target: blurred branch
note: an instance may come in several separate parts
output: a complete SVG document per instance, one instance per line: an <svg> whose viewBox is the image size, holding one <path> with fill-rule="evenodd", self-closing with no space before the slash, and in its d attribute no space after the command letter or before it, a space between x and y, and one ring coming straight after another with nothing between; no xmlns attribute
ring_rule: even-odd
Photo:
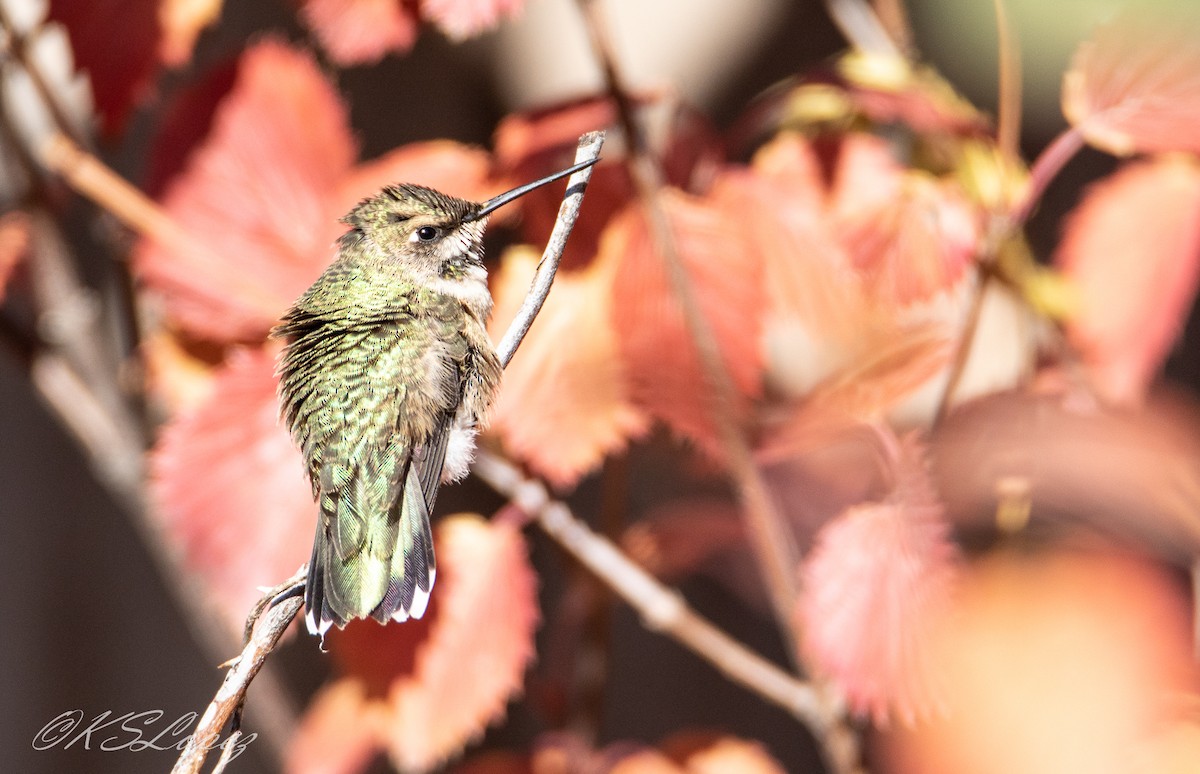
<svg viewBox="0 0 1200 774"><path fill-rule="evenodd" d="M825 0L826 9L831 19L847 40L854 48L867 53L901 57L903 53L897 43L889 34L888 30L870 5L864 0Z"/></svg>
<svg viewBox="0 0 1200 774"><path fill-rule="evenodd" d="M669 636L702 657L729 679L788 712L813 732L835 772L856 772L857 747L852 733L840 723L840 710L809 683L798 679L749 649L689 608L680 593L663 585L607 539L595 533L575 517L564 503L551 499L542 483L524 476L515 465L495 455L481 451L472 471L532 518L555 541L605 583L639 614L647 629Z"/></svg>
<svg viewBox="0 0 1200 774"><path fill-rule="evenodd" d="M1020 43L1007 11L1005 0L993 0L994 12L997 28L999 65L997 143L1004 154L1011 159L1020 159L1020 139L1022 116L1022 71Z"/></svg>
<svg viewBox="0 0 1200 774"><path fill-rule="evenodd" d="M796 569L799 563L798 549L754 461L750 447L735 419L735 389L708 321L701 309L680 255L672 228L658 194L665 184L662 171L650 148L619 74L600 9L593 0L580 0L596 53L604 72L631 150L630 169L639 197L646 212L654 241L662 257L671 289L682 307L685 324L698 353L706 382L712 396L712 415L739 497L740 504L777 619L794 657L799 653L792 612L798 594Z"/></svg>
<svg viewBox="0 0 1200 774"><path fill-rule="evenodd" d="M569 236L577 219L583 196L593 168L589 166L570 176L566 189L566 194L539 264L530 290L512 322L497 347L497 353L502 367L506 367L541 309L549 293ZM579 138L575 162L579 163L598 158L605 136L603 131L588 132Z"/></svg>

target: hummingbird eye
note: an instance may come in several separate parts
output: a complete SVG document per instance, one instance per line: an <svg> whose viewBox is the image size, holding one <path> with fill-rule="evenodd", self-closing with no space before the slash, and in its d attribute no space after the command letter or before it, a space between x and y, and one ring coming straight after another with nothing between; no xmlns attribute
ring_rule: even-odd
<svg viewBox="0 0 1200 774"><path fill-rule="evenodd" d="M421 242L432 242L438 235L438 229L432 226L425 226L416 230L415 235Z"/></svg>

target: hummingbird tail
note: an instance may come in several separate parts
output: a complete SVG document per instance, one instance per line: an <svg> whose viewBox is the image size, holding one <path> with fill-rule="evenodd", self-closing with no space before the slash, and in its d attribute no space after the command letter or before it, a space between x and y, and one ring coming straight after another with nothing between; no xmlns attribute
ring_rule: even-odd
<svg viewBox="0 0 1200 774"><path fill-rule="evenodd" d="M323 637L333 624L341 629L352 619L371 617L382 623L423 617L436 574L428 506L414 467L408 469L405 485L391 508L365 525L369 535L351 551L341 550L330 525L335 523L323 516L319 518L305 591L306 622L309 633ZM344 521L353 517L344 514L338 518Z"/></svg>

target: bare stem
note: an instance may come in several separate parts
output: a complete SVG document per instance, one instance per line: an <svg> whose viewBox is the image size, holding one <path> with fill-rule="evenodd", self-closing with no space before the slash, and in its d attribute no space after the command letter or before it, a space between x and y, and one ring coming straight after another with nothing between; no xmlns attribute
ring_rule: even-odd
<svg viewBox="0 0 1200 774"><path fill-rule="evenodd" d="M548 296L569 236L577 219L586 187L592 172L591 166L573 174L568 180L565 198L561 204L557 218L539 264L530 290L512 322L497 347L497 353L502 367L506 367L528 331ZM604 131L586 133L580 138L575 159L576 164L598 158L604 140Z"/></svg>

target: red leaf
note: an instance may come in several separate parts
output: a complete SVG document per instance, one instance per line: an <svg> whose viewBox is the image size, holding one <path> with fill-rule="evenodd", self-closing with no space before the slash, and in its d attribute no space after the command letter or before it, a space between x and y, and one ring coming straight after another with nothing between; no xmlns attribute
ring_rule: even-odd
<svg viewBox="0 0 1200 774"><path fill-rule="evenodd" d="M111 135L120 131L131 108L146 95L159 65L159 49L161 34L159 14L160 0L90 0L86 3L75 0L51 0L49 18L63 23L67 29L77 66L88 73L97 108L101 114L104 132Z"/></svg>
<svg viewBox="0 0 1200 774"><path fill-rule="evenodd" d="M1070 340L1078 347L1100 392L1111 401L1139 401L1180 333L1196 293L1200 261L1200 166L1190 159L1167 157L1129 165L1093 187L1069 220L1055 262L1077 286L1080 296L1079 310L1068 322Z"/></svg>
<svg viewBox="0 0 1200 774"><path fill-rule="evenodd" d="M303 471L302 457L278 422L274 351L264 349L236 352L214 378L211 397L193 411L176 417L164 428L150 458L150 486L157 517L172 548L178 552L186 570L196 575L237 632L254 602L261 596L258 586L272 586L291 575L309 557L316 510Z"/></svg>
<svg viewBox="0 0 1200 774"><path fill-rule="evenodd" d="M287 747L284 771L288 774L357 774L366 770L371 761L382 749L381 739L384 722L384 707L378 702L370 701L362 683L352 678L343 678L323 687L314 697Z"/></svg>
<svg viewBox="0 0 1200 774"><path fill-rule="evenodd" d="M558 275L549 297L505 374L495 410L494 424L508 449L557 486L569 487L600 464L605 455L622 450L629 439L647 431L648 419L631 404L611 320L612 262L596 263L581 273ZM504 330L527 294L539 257L531 250L509 250L494 284L497 306L494 318L496 333Z"/></svg>
<svg viewBox="0 0 1200 774"><path fill-rule="evenodd" d="M657 251L641 206L634 206L621 213L607 228L597 261L616 260L614 321L620 350L628 370L632 393L637 403L714 454L719 450L712 418L713 402L691 333L685 324L682 308L667 278L664 261ZM762 260L743 240L744 225L738 217L711 203L667 188L660 195L660 204L666 213L684 269L701 312L718 348L725 368L741 400L756 397L761 391L762 354L760 345L765 297ZM748 407L744 401L728 408L740 419Z"/></svg>
<svg viewBox="0 0 1200 774"><path fill-rule="evenodd" d="M797 611L805 637L804 647L816 668L841 689L853 711L871 715L876 723L885 724L895 715L909 724L942 708L942 694L930 639L948 606L955 573L956 552L922 459L923 449L911 438L902 442L880 433L890 452L894 489L884 501L854 506L822 528L804 567L803 593Z"/></svg>
<svg viewBox="0 0 1200 774"><path fill-rule="evenodd" d="M417 17L412 3L399 0L303 0L300 11L300 18L313 33L332 61L341 66L350 66L377 62L388 53L408 51L417 38Z"/></svg>
<svg viewBox="0 0 1200 774"><path fill-rule="evenodd" d="M1069 121L1094 145L1121 156L1132 153L1180 150L1200 152L1200 137L1195 130L1200 123L1200 15L1193 9L1186 11L1181 7L1170 12L1137 6L1117 16L1112 22L1101 27L1090 41L1080 47L1064 80L1063 109Z"/></svg>
<svg viewBox="0 0 1200 774"><path fill-rule="evenodd" d="M190 160L186 172L169 187L164 207L192 236L202 253L182 246L143 242L136 264L146 282L169 298L168 311L181 325L197 335L221 340L258 338L265 333L281 311L312 282L329 261L329 196L351 165L356 151L348 130L345 106L308 55L271 41L255 45L243 57L234 88L218 109L210 136Z"/></svg>
<svg viewBox="0 0 1200 774"><path fill-rule="evenodd" d="M452 40L459 41L475 36L497 25L502 17L515 15L524 5L524 0L422 0L421 11L423 16L434 23Z"/></svg>

